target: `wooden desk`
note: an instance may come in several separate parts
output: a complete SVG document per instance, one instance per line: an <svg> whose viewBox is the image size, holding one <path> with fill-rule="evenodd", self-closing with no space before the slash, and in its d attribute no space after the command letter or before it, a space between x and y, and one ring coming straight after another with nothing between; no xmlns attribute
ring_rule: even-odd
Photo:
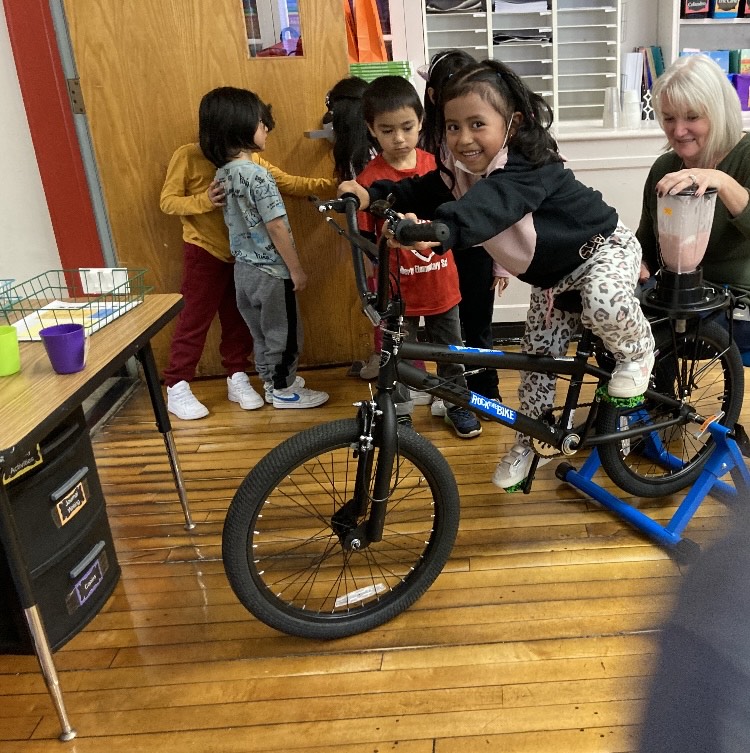
<svg viewBox="0 0 750 753"><path fill-rule="evenodd" d="M170 424L151 348L150 341L183 307L182 297L177 294L146 295L143 302L90 337L86 368L77 374L58 375L54 372L41 342L21 343L21 372L8 377L0 377L0 473L4 473L38 443L102 384L122 367L130 357L136 356L142 364L158 428L163 435L188 530L193 527ZM0 482L0 541L6 552L13 582L27 622L41 670L62 726L60 740L71 740L76 734L68 720L48 640L33 593L25 556L20 545L11 505L5 485Z"/></svg>

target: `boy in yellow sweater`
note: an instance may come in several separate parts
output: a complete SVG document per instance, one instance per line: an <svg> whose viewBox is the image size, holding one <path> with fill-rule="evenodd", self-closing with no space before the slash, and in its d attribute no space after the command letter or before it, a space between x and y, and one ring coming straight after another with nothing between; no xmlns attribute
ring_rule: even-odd
<svg viewBox="0 0 750 753"><path fill-rule="evenodd" d="M246 410L260 409L265 400L251 386L246 371L253 344L249 331L237 308L234 283L233 258L230 252L228 234L221 209L224 202L222 189L214 181L216 167L206 159L197 143L180 146L171 157L160 199L160 208L164 213L179 216L182 222L184 258L181 292L184 299L184 307L179 316L171 343L169 363L163 375L167 390L167 409L182 420L200 419L210 412L193 394L190 385L205 344L207 333L214 316L218 313L221 328L220 351L223 366L227 374L228 399ZM304 197L310 194L335 196L335 184L333 180L288 175L255 154L252 158L272 174L281 192L287 195Z"/></svg>

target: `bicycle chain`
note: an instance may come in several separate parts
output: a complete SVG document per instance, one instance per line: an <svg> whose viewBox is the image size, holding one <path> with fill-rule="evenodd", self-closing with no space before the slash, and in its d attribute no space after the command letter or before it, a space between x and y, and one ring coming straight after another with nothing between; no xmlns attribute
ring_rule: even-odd
<svg viewBox="0 0 750 753"><path fill-rule="evenodd" d="M553 458L562 456L564 453L545 442L541 442L531 437L529 437L531 449L538 455L543 458ZM585 408L590 407L595 403L581 403L576 406L576 410L580 408ZM552 413L563 410L564 406L554 406L548 411Z"/></svg>

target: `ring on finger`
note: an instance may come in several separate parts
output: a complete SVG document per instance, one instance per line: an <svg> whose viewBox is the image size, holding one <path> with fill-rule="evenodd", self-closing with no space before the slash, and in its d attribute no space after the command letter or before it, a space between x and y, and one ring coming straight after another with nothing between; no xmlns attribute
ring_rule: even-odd
<svg viewBox="0 0 750 753"><path fill-rule="evenodd" d="M693 174L689 174L689 176L688 176L692 183L695 184L697 183L697 177Z"/></svg>

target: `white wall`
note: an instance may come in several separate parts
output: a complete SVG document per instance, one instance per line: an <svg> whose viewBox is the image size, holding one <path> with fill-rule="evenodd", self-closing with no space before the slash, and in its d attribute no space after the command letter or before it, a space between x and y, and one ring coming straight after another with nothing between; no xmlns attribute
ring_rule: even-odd
<svg viewBox="0 0 750 753"><path fill-rule="evenodd" d="M60 260L30 134L9 39L4 7L0 2L0 176L0 279L14 278L19 282L47 270L60 268Z"/></svg>

